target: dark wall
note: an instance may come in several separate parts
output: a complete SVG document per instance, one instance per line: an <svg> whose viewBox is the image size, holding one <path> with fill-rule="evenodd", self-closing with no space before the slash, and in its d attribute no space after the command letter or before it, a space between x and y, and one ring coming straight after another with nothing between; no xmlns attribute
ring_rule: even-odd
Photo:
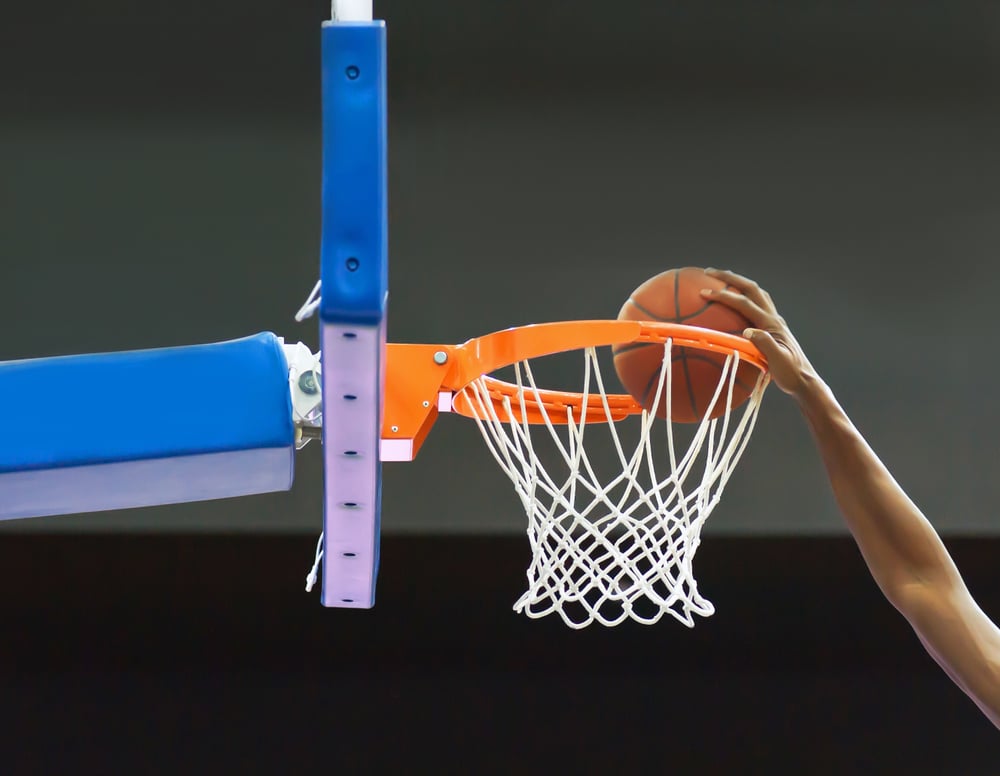
<svg viewBox="0 0 1000 776"><path fill-rule="evenodd" d="M999 412L989 399L1000 372L992 345L999 220L1000 10L988 2L768 2L674 3L530 2L376 2L390 29L391 129L391 337L398 341L456 341L506 325L556 319L613 316L631 288L660 269L687 264L729 265L769 286L813 358L905 487L944 531L992 532L1000 479L993 475ZM202 1L144 5L108 1L53 9L36 3L6 10L0 34L0 316L6 332L0 359L213 341L266 329L315 344L315 327L291 321L317 271L319 157L317 28L327 11L322 3ZM469 424L444 417L416 463L387 468L383 522L388 532L522 530L521 510ZM834 532L842 530L810 442L792 406L772 390L753 444L708 530L721 533ZM316 449L306 449L293 494L3 526L4 530L51 529L316 530L321 482ZM449 484L430 500L413 497L427 480Z"/></svg>
<svg viewBox="0 0 1000 776"><path fill-rule="evenodd" d="M9 715L0 731L6 774L82 772L203 773L476 773L882 774L992 776L1000 763L997 731L921 649L909 628L877 591L850 539L808 538L778 540L719 537L700 554L701 588L719 611L690 630L667 618L656 626L627 625L571 631L553 617L532 621L510 611L522 588L526 550L519 538L391 537L386 540L378 606L372 611L324 610L302 592L296 560L311 549L309 537L34 537L11 537L0 545L0 606L8 636L0 641L0 678ZM952 542L952 551L986 610L1000 606L996 540Z"/></svg>

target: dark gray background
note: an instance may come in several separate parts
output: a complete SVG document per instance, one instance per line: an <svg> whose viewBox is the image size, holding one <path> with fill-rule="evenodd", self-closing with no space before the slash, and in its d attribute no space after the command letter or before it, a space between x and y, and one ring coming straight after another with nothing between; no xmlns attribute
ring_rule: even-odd
<svg viewBox="0 0 1000 776"><path fill-rule="evenodd" d="M731 266L769 287L815 363L903 485L943 531L997 533L999 413L993 400L1000 371L994 340L1000 235L1000 4L981 2L607 2L400 0L375 4L390 26L391 340L456 342L507 325L568 318L613 317L628 291L655 271L690 264ZM86 6L27 4L5 11L0 34L0 359L214 341L266 330L316 344L315 326L291 320L317 275L319 161L318 30L326 5L259 0L137 4L121 1ZM469 422L444 416L415 463L386 465L383 521L388 532L521 531L521 508ZM772 389L753 442L708 530L717 533L831 533L843 530L808 435L792 403ZM3 530L319 530L321 482L317 445L302 452L294 492L231 501L11 523ZM225 409L225 384L208 378L205 398Z"/></svg>

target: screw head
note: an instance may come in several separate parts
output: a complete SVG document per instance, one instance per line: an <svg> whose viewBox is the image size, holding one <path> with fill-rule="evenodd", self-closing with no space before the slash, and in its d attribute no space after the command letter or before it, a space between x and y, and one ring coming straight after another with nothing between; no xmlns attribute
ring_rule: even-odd
<svg viewBox="0 0 1000 776"><path fill-rule="evenodd" d="M314 395L319 392L318 381L317 383L315 372L310 370L305 372L299 377L298 384L301 391L308 395Z"/></svg>
<svg viewBox="0 0 1000 776"><path fill-rule="evenodd" d="M348 79L352 80L356 80L360 75L360 71L358 67L354 65L346 67L346 75Z"/></svg>
<svg viewBox="0 0 1000 776"><path fill-rule="evenodd" d="M355 257L349 257L345 262L347 270L351 272L355 272L359 267L360 261Z"/></svg>
<svg viewBox="0 0 1000 776"><path fill-rule="evenodd" d="M398 426L394 425L391 427L391 431L394 433L398 432L399 429Z"/></svg>
<svg viewBox="0 0 1000 776"><path fill-rule="evenodd" d="M444 351L438 351L434 353L433 358L434 362L439 365L442 365L446 363L448 359L448 354Z"/></svg>
<svg viewBox="0 0 1000 776"><path fill-rule="evenodd" d="M423 407L426 408L430 406L430 402L426 400L425 399L422 403Z"/></svg>

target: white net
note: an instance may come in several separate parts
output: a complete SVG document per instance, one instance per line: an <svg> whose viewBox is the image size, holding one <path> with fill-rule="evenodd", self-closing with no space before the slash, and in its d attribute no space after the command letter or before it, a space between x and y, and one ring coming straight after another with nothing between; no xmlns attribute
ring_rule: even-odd
<svg viewBox="0 0 1000 776"><path fill-rule="evenodd" d="M672 342L666 341L656 397L666 403L665 419L657 416L659 407L622 419L610 406L595 348L584 350L583 406L553 404L537 386L528 360L514 365L513 396L496 392L496 383L485 375L462 390L491 453L513 484L528 516L528 535L533 557L527 572L528 587L513 608L535 619L557 612L570 627L581 628L595 622L611 627L629 619L650 625L667 613L691 628L695 617L714 614L714 606L699 593L692 566L702 527L716 505L751 436L768 378L762 373L742 409L730 410L740 361L737 353L728 356L710 407L701 423L686 426L686 441L671 422ZM720 400L725 402L726 411L715 419L709 419ZM526 420L540 412L542 423L530 424ZM587 421L599 412L600 422Z"/></svg>

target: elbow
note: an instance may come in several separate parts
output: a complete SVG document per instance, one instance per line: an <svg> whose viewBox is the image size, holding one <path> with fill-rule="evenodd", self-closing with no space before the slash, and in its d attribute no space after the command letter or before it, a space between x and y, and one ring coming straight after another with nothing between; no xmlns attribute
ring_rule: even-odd
<svg viewBox="0 0 1000 776"><path fill-rule="evenodd" d="M883 595L902 616L912 623L916 619L920 618L921 611L926 608L929 591L927 584L921 581L909 579L894 581L890 583L880 585Z"/></svg>
<svg viewBox="0 0 1000 776"><path fill-rule="evenodd" d="M958 606L958 602L969 594L960 576L956 573L950 573L950 569L930 568L918 572L910 570L897 574L890 578L879 580L879 585L886 599L908 620L912 623L921 619L931 610L941 614L945 610Z"/></svg>
<svg viewBox="0 0 1000 776"><path fill-rule="evenodd" d="M952 609L955 598L956 588L943 581L931 581L913 578L883 587L884 596L908 622L920 632L928 620L937 622L943 618L949 619L948 612Z"/></svg>

